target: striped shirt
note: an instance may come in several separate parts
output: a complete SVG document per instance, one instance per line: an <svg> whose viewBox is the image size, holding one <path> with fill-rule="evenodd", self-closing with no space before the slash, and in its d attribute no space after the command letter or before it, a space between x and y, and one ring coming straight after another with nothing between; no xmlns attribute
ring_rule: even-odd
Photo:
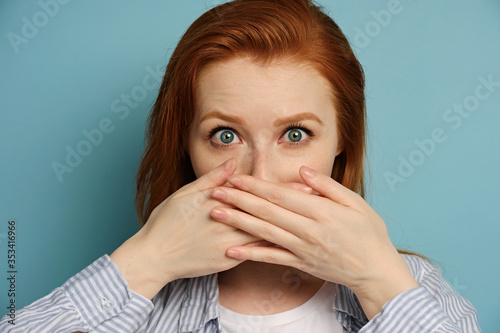
<svg viewBox="0 0 500 333"><path fill-rule="evenodd" d="M218 289L217 274L188 279L180 279L168 284L151 300L131 290L123 276L108 255L104 255L46 296L16 312L14 326L9 315L4 316L0 323L0 332L65 333L76 331L91 332L139 332L143 333L164 332L221 332L218 310ZM345 286L337 285L333 306L338 320L348 332L480 332L476 311L470 303L455 292L444 280L439 268L416 256L402 255L420 286L402 293L385 304L381 312L370 321L366 317L354 293Z"/></svg>

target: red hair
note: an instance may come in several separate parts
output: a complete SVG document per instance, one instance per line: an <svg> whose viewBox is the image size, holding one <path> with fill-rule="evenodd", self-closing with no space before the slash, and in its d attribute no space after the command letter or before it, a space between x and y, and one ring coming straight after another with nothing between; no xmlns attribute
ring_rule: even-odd
<svg viewBox="0 0 500 333"><path fill-rule="evenodd" d="M238 57L245 57L265 65L281 59L310 64L331 82L335 108L337 112L337 132L343 151L337 156L333 167L332 178L364 197L363 169L365 153L365 121L364 73L349 44L338 25L318 7L309 0L236 0L218 6L206 12L191 25L178 44L171 57L156 101L150 115L146 138L147 144L138 172L136 203L140 223L144 224L154 208L179 188L195 179L187 149L186 140L195 111L194 107L196 79L205 66L212 63Z"/></svg>

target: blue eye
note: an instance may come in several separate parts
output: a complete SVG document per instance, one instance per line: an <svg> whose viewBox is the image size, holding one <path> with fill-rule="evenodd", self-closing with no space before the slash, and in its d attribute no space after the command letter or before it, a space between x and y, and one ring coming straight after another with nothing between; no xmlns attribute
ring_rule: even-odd
<svg viewBox="0 0 500 333"><path fill-rule="evenodd" d="M229 145L235 141L237 141L240 139L233 129L227 128L218 127L214 129L213 129L209 135L213 143L217 144L222 146Z"/></svg>
<svg viewBox="0 0 500 333"><path fill-rule="evenodd" d="M293 130L288 131L288 139L292 142L299 142L302 138L302 134L300 130L296 129L291 129Z"/></svg>
<svg viewBox="0 0 500 333"><path fill-rule="evenodd" d="M222 130L219 136L220 141L226 144L227 144L231 143L234 139L234 134L233 132L228 130L224 130L223 132Z"/></svg>
<svg viewBox="0 0 500 333"><path fill-rule="evenodd" d="M284 136L285 140L283 141L287 141L293 144L304 143L308 140L303 140L308 137L312 137L312 133L308 132L308 130L304 128L290 128L285 132Z"/></svg>

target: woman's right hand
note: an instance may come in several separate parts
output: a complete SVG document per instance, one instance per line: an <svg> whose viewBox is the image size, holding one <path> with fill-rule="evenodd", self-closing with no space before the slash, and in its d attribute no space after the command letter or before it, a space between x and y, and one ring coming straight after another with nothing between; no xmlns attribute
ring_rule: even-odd
<svg viewBox="0 0 500 333"><path fill-rule="evenodd" d="M226 184L227 178L236 170L236 163L235 159L230 159L193 182L184 186L170 196L154 209L146 223L138 232L124 243L110 255L129 284L131 289L146 297L151 299L162 289L164 285L176 279L207 275L226 270L238 265L242 261L227 257L225 253L228 247L239 245L246 245L259 240L254 236L242 231L212 220L210 213L215 206L221 206L220 202L210 198L210 193L213 188Z"/></svg>

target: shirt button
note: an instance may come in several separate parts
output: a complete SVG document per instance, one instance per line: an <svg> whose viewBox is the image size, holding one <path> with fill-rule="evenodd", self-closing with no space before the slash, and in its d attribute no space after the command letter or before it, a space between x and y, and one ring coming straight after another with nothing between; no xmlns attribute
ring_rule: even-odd
<svg viewBox="0 0 500 333"><path fill-rule="evenodd" d="M101 304L104 310L109 311L113 309L113 305L114 305L112 301L105 298L102 298Z"/></svg>

